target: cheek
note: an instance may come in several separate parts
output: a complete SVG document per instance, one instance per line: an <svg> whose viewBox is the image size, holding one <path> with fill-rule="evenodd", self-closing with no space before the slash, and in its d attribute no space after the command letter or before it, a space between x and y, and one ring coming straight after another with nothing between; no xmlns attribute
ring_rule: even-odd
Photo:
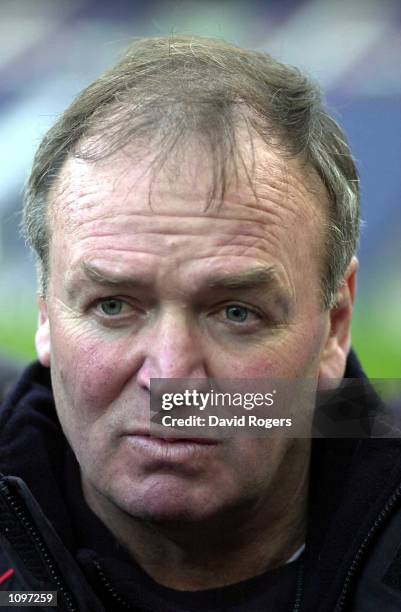
<svg viewBox="0 0 401 612"><path fill-rule="evenodd" d="M81 411L99 413L113 402L123 391L128 382L132 379L133 369L132 359L128 360L127 344L120 339L110 340L95 338L93 334L85 333L79 333L58 332L52 335L52 366L64 393L77 409Z"/></svg>
<svg viewBox="0 0 401 612"><path fill-rule="evenodd" d="M277 378L288 378L317 376L318 367L324 342L324 324L318 317L316 321L298 325L281 337L267 342L263 345L250 347L238 354L232 355L228 360L227 355L220 355L219 360L222 365L220 376L224 378L257 379L262 377Z"/></svg>

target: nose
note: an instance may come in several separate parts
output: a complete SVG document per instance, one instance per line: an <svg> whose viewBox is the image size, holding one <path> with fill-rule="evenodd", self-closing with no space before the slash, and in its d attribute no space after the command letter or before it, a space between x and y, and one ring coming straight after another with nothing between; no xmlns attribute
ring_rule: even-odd
<svg viewBox="0 0 401 612"><path fill-rule="evenodd" d="M145 339L146 345L143 352L145 357L137 374L138 383L144 388L150 390L150 378L177 379L204 378L208 376L205 359L204 344L201 340L201 331L186 313L170 311L163 314Z"/></svg>

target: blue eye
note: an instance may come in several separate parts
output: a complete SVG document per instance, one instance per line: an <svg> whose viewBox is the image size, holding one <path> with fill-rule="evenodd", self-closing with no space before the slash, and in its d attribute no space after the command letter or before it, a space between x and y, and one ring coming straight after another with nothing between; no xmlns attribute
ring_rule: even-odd
<svg viewBox="0 0 401 612"><path fill-rule="evenodd" d="M249 313L248 308L242 306L236 305L230 305L225 308L226 315L229 320L237 323L241 323L246 321L248 317Z"/></svg>
<svg viewBox="0 0 401 612"><path fill-rule="evenodd" d="M112 299L105 300L100 303L100 307L103 313L108 316L115 316L121 314L122 309L123 305L122 301L114 298Z"/></svg>

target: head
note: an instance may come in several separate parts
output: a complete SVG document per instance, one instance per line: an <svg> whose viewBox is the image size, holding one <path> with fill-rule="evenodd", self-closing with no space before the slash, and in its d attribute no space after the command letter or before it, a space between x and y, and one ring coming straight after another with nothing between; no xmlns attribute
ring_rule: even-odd
<svg viewBox="0 0 401 612"><path fill-rule="evenodd" d="M354 164L342 132L323 107L317 87L295 69L278 63L268 56L209 39L148 39L134 44L119 64L85 90L46 136L37 153L27 189L24 221L27 235L38 256L40 275L40 321L36 341L39 360L50 369L59 420L80 464L84 485L107 503L135 517L201 519L245 503L268 502L274 484L291 472L295 489L298 475L293 468L294 458L307 455L307 445L287 440L229 439L184 461L150 453L136 442L134 433L146 413L151 378L313 378L317 383L343 375L350 344L350 326L356 269L354 254L358 238L358 183Z"/></svg>

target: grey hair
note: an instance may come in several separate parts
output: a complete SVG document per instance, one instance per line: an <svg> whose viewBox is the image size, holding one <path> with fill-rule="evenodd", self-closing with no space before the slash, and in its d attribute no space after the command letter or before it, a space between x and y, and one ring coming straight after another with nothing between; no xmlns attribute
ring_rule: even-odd
<svg viewBox="0 0 401 612"><path fill-rule="evenodd" d="M212 161L213 174L210 200L223 197L229 177L241 156L236 140L239 125L245 123L284 155L298 157L317 173L327 192L328 198L325 232L325 253L321 276L322 298L325 309L332 306L358 244L360 223L358 174L344 133L324 106L318 85L296 68L278 62L267 54L240 48L221 40L199 37L174 36L138 40L131 45L118 63L83 90L44 137L36 153L25 191L23 222L23 231L27 242L35 251L39 265L41 292L46 293L49 272L49 248L51 228L48 212L49 192L56 182L66 159L72 155L82 159L93 160L110 155L132 142L148 143L151 137L158 146L157 164L161 166L173 150L189 135L197 134L207 144Z"/></svg>

